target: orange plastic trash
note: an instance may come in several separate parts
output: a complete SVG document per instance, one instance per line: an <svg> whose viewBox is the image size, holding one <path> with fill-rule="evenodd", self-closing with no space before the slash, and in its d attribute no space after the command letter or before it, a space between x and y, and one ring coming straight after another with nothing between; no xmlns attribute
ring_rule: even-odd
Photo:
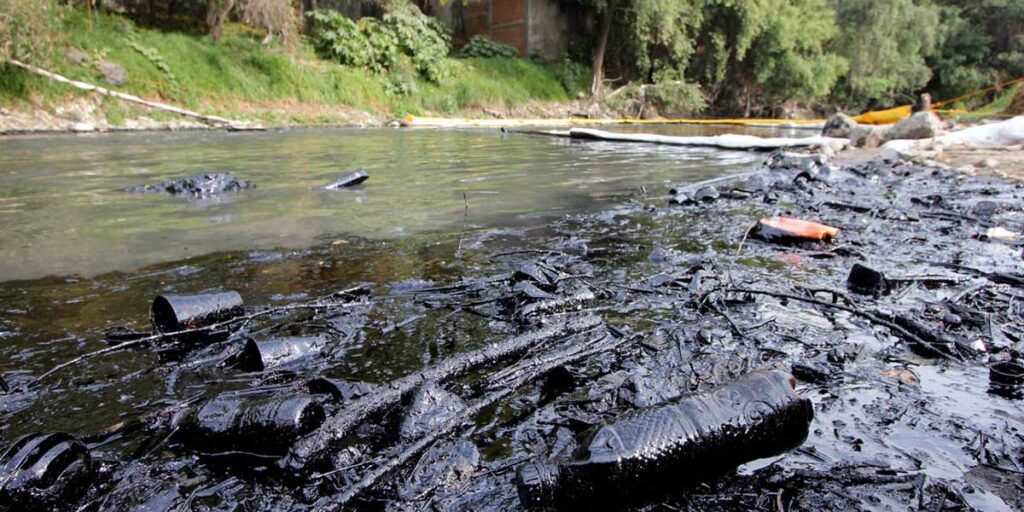
<svg viewBox="0 0 1024 512"><path fill-rule="evenodd" d="M836 237L841 231L837 228L814 222L785 217L775 217L761 218L756 228L756 234L763 239L767 240L792 241L829 241Z"/></svg>

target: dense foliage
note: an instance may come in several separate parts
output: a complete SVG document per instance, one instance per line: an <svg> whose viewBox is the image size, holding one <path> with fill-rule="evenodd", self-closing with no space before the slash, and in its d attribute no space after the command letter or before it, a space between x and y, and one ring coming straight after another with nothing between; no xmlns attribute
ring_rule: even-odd
<svg viewBox="0 0 1024 512"><path fill-rule="evenodd" d="M471 38L469 42L455 53L458 58L492 58L496 57L509 58L514 58L518 56L518 50L514 47L508 44L492 40L484 35L478 35Z"/></svg>
<svg viewBox="0 0 1024 512"><path fill-rule="evenodd" d="M940 9L928 1L911 0L831 0L845 28L832 44L837 52L849 60L850 67L836 93L845 103L860 104L880 103L889 105L894 101L908 101L909 97L904 97L926 85L932 75L925 58L935 53L943 36L940 26Z"/></svg>
<svg viewBox="0 0 1024 512"><path fill-rule="evenodd" d="M685 82L698 85L713 110L734 113L768 113L787 103L824 107L832 105L856 109L911 102L919 92L930 91L940 98L961 94L1001 80L1024 76L1024 0L590 0L588 4L596 16L610 8L615 12L607 66L625 81L652 84Z"/></svg>
<svg viewBox="0 0 1024 512"><path fill-rule="evenodd" d="M450 37L444 26L434 18L426 16L415 6L398 3L381 18L365 17L355 21L335 11L318 10L309 14L314 23L312 36L315 47L320 55L349 66L365 68L377 73L401 72L410 67L429 81L439 82L450 73L446 59L450 49Z"/></svg>
<svg viewBox="0 0 1024 512"><path fill-rule="evenodd" d="M0 0L0 63L9 58L28 59L48 51L53 39L58 35L55 2L51 0Z"/></svg>

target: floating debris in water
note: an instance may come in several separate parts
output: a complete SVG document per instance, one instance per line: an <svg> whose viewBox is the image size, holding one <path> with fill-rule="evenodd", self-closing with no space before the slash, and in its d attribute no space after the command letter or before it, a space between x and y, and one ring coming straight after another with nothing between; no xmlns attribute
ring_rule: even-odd
<svg viewBox="0 0 1024 512"><path fill-rule="evenodd" d="M165 193L173 195L185 195L199 198L219 195L224 193L241 191L255 188L255 184L249 181L238 180L230 173L203 173L184 178L169 180L156 185L142 185L125 188L124 191L141 193L154 192Z"/></svg>
<svg viewBox="0 0 1024 512"><path fill-rule="evenodd" d="M361 167L359 169L336 180L324 185L317 187L326 190L335 191L345 188L353 187L363 183L369 178L369 174Z"/></svg>

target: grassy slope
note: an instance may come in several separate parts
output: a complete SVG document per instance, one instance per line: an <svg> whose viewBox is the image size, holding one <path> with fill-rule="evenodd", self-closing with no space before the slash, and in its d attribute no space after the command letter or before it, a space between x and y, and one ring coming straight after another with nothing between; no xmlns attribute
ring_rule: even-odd
<svg viewBox="0 0 1024 512"><path fill-rule="evenodd" d="M348 68L318 59L303 43L289 51L261 46L257 35L240 26L228 26L220 44L214 44L208 37L138 28L128 19L111 15L100 15L90 26L82 10L66 9L62 10L63 38L43 65L69 77L95 83L102 83L93 63L104 58L126 67L129 80L117 89L211 113L259 118L267 121L330 122L337 106L349 106L379 115L398 115L434 112L453 114L466 109L512 106L530 101L566 101L569 97L554 68L541 66L522 59L471 59L454 61L455 74L442 85L419 82L411 96L388 95L381 77L360 69ZM30 102L46 106L75 93L68 88L12 69L0 71L0 106ZM76 67L63 56L64 47L75 47L90 55L90 61ZM110 100L103 102L109 119L116 122L126 112Z"/></svg>

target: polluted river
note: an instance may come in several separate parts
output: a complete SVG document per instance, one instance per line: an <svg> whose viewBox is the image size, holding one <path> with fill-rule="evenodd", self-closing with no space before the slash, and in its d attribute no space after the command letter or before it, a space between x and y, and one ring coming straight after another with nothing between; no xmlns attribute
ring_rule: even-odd
<svg viewBox="0 0 1024 512"><path fill-rule="evenodd" d="M1014 234L1024 231L1023 187L1002 178L964 175L930 163L881 160L855 163L805 151L750 152L568 139L474 130L294 130L253 133L165 133L0 139L0 510L523 510L1021 510L1024 506L1024 262ZM644 126L643 132L710 135L729 129Z"/></svg>

